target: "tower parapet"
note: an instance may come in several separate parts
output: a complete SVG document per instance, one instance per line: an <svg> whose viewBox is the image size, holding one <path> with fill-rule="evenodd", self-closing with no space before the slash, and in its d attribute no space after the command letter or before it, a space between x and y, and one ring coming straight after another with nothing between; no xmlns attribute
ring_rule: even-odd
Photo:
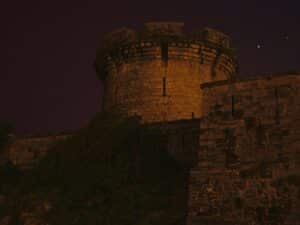
<svg viewBox="0 0 300 225"><path fill-rule="evenodd" d="M157 122L196 118L201 117L201 101L202 97L200 88L200 84L212 81L231 79L236 73L236 59L234 51L231 46L231 41L228 36L218 31L209 28L190 34L183 33L184 24L172 22L160 22L158 23L146 23L144 29L140 31L124 28L120 29L109 34L103 39L101 47L97 50L96 67L99 76L104 82L105 89L104 98L104 110L114 110L129 115L138 115L142 117L144 122Z"/></svg>
<svg viewBox="0 0 300 225"><path fill-rule="evenodd" d="M150 23L146 23L144 27L144 34L143 32L144 37L156 37L160 38L164 36L175 37L179 37L184 35L183 31L184 23L174 22L148 22Z"/></svg>

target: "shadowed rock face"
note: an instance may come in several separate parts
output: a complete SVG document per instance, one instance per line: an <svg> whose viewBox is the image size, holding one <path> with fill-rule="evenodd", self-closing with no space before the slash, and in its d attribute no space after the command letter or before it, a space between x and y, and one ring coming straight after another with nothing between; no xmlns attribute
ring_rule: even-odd
<svg viewBox="0 0 300 225"><path fill-rule="evenodd" d="M236 71L236 67L235 56L230 46L230 38L220 32L208 28L192 34L187 34L183 33L183 23L147 23L144 30L139 32L129 29L123 28L108 35L105 39L103 47L99 48L97 55L96 65L99 76L104 82L105 87L104 100L104 110L110 111L114 110L120 113L131 116L136 115L141 116L144 122L158 122L197 118L201 118L201 111L202 93L199 88L200 84L211 81L224 80L228 79L235 75Z"/></svg>

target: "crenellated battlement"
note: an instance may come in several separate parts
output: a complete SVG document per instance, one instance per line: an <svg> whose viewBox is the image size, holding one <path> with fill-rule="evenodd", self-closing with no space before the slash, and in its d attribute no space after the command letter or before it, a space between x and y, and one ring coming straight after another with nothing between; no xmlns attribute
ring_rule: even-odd
<svg viewBox="0 0 300 225"><path fill-rule="evenodd" d="M196 62L208 65L213 63L218 56L218 67L225 73L231 74L235 72L236 66L236 61L226 50L222 49L217 49L213 47L206 44L200 43L193 43L186 41L180 42L170 42L168 48L168 59L180 60L184 60ZM108 70L115 66L115 62L122 62L127 63L139 61L158 59L162 59L161 50L161 43L147 41L143 41L135 44L125 45L121 47L113 54L107 55L105 59L106 63L105 65L105 69ZM99 76L103 79L105 77Z"/></svg>
<svg viewBox="0 0 300 225"><path fill-rule="evenodd" d="M229 75L234 74L237 66L236 58L234 49L231 46L231 41L229 37L221 32L210 28L206 28L202 30L188 34L183 32L184 24L182 23L168 22L159 22L155 23L146 23L143 30L137 31L127 28L122 28L110 33L103 38L102 43L97 52L96 66L100 78L103 79L106 75L110 67L114 67L116 64L147 60L162 59L162 48L166 48L168 55L168 59L178 59L198 62L201 64L214 64Z"/></svg>
<svg viewBox="0 0 300 225"><path fill-rule="evenodd" d="M174 22L151 22L145 24L143 29L137 31L126 27L118 29L106 35L101 41L102 46L106 46L118 48L124 45L129 44L134 44L137 42L148 40L157 41L165 40L166 41L172 41L177 40L193 42L200 42L209 43L225 48L231 48L231 38L227 35L217 30L210 28L205 28L201 30L190 33L184 32L184 23Z"/></svg>
<svg viewBox="0 0 300 225"><path fill-rule="evenodd" d="M150 23L145 23L143 33L142 31L142 36L145 37L160 37L164 36L175 37L183 37L184 35L183 28L184 30L184 23L178 22L148 22Z"/></svg>

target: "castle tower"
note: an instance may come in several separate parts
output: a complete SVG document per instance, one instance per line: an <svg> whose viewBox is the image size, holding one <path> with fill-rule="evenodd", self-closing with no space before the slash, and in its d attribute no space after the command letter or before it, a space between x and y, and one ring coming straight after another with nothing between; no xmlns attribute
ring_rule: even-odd
<svg viewBox="0 0 300 225"><path fill-rule="evenodd" d="M160 22L156 23L146 23L144 29L138 32L134 30L125 28L120 29L107 35L102 42L97 52L96 64L96 68L99 78L103 80L105 86L103 108L107 111L115 111L129 116L136 115L141 116L143 122L149 123L154 122L161 122L197 118L201 118L201 108L202 96L200 88L201 84L206 82L231 79L236 73L236 63L234 51L231 47L229 37L218 31L208 28L192 34L187 34L183 33L183 23L167 22L165 23Z"/></svg>

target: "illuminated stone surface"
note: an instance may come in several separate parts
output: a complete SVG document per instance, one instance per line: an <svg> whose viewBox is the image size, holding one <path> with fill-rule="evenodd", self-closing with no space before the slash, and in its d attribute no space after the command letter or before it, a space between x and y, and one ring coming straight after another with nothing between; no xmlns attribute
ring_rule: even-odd
<svg viewBox="0 0 300 225"><path fill-rule="evenodd" d="M153 122L171 121L184 119L199 118L201 117L201 111L202 93L199 88L200 84L207 82L228 79L234 76L236 72L236 65L234 52L230 46L230 39L222 33L208 28L194 34L186 34L182 33L183 23L147 23L143 31L137 32L128 29L124 29L114 32L106 37L102 44L104 47L98 48L98 56L96 62L96 66L100 77L104 82L105 89L104 100L104 110L110 111L114 110L129 116L137 115L142 117L143 121L148 123Z"/></svg>

